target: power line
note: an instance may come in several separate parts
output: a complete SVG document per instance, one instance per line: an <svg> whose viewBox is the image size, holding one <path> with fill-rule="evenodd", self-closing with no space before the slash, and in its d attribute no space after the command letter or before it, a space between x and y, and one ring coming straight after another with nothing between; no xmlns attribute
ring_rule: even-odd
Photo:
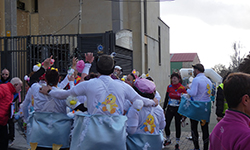
<svg viewBox="0 0 250 150"><path fill-rule="evenodd" d="M73 19L72 19L65 25L60 29L53 33L52 35L54 35L62 30L67 26L76 18L77 18L80 12L78 12Z"/></svg>

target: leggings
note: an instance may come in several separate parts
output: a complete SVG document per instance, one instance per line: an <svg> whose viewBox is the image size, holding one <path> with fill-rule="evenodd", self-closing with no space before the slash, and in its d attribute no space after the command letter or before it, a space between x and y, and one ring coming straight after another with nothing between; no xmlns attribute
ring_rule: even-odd
<svg viewBox="0 0 250 150"><path fill-rule="evenodd" d="M4 126L0 125L0 149L3 150L8 150L8 132L7 125Z"/></svg>
<svg viewBox="0 0 250 150"><path fill-rule="evenodd" d="M13 121L13 118L9 118L8 123L8 138L9 140L14 141L15 133L15 125Z"/></svg>
<svg viewBox="0 0 250 150"><path fill-rule="evenodd" d="M198 126L198 124L199 122L195 120L190 119L191 125L191 130L193 143L195 147L195 149L199 149L199 144L198 140L199 141L198 137L199 137L197 128ZM208 124L210 123L206 122L207 123L203 126L201 126L203 136L202 139L203 137L204 150L208 150L209 140L209 133Z"/></svg>
<svg viewBox="0 0 250 150"><path fill-rule="evenodd" d="M180 138L181 132L181 116L178 112L178 108L180 107L176 106L168 106L165 116L166 118L166 123L165 130L166 136L169 136L170 134L170 125L173 118L174 116L175 118L175 124L176 134L176 138Z"/></svg>

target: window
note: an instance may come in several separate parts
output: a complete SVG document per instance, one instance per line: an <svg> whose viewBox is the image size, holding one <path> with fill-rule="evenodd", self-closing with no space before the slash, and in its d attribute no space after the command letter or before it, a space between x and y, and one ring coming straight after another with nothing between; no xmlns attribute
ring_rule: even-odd
<svg viewBox="0 0 250 150"><path fill-rule="evenodd" d="M17 9L24 10L25 10L25 3L18 0L17 3Z"/></svg>
<svg viewBox="0 0 250 150"><path fill-rule="evenodd" d="M38 11L38 0L34 0L34 12L37 13Z"/></svg>
<svg viewBox="0 0 250 150"><path fill-rule="evenodd" d="M159 56L158 54L159 58L159 66L161 66L161 29L159 25L158 28L158 50Z"/></svg>

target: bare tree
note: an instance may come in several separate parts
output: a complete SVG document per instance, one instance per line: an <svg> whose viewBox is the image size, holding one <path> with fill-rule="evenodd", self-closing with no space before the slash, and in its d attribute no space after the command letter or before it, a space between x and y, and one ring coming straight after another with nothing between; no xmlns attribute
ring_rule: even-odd
<svg viewBox="0 0 250 150"><path fill-rule="evenodd" d="M227 67L226 69L226 66L222 64L218 64L216 65L212 68L215 72L216 72L222 77L224 77L229 71Z"/></svg>
<svg viewBox="0 0 250 150"><path fill-rule="evenodd" d="M217 73L223 77L229 72L235 72L237 71L240 64L244 59L245 58L245 54L242 58L240 55L240 50L242 46L241 46L240 42L234 42L232 48L233 46L234 54L230 56L231 60L231 61L228 68L225 67L225 65L219 64L215 65L212 69L214 69Z"/></svg>
<svg viewBox="0 0 250 150"><path fill-rule="evenodd" d="M232 72L236 72L240 63L242 62L245 56L245 54L242 58L240 55L240 52L241 46L239 42L237 43L236 41L233 45L234 54L231 56L230 55L231 61L231 62L228 69Z"/></svg>

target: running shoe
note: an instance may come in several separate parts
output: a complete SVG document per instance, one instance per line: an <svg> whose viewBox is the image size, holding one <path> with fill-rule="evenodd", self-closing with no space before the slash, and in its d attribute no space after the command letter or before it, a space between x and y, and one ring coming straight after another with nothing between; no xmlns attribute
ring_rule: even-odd
<svg viewBox="0 0 250 150"><path fill-rule="evenodd" d="M171 144L171 140L167 141L169 140L165 140L164 145L165 146L170 145Z"/></svg>
<svg viewBox="0 0 250 150"><path fill-rule="evenodd" d="M179 148L179 144L176 144L175 146L175 150L181 150Z"/></svg>

